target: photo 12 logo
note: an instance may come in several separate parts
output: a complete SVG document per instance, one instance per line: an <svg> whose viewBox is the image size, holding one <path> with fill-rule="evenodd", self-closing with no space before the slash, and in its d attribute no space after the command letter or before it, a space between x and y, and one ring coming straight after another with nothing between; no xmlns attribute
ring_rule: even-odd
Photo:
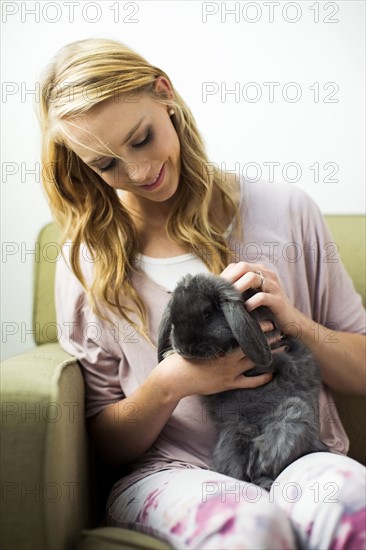
<svg viewBox="0 0 366 550"><path fill-rule="evenodd" d="M294 82L288 82L284 83L276 82L267 82L259 83L254 81L243 83L238 81L229 83L227 82L206 81L202 82L201 91L202 102L206 103L213 98L222 103L230 102L241 103L239 102L256 103L260 102L273 103L285 102L288 103L297 103L301 100L312 101L315 103L339 103L339 99L337 95L340 90L338 83L334 82L330 82L322 83L316 82L309 84Z"/></svg>
<svg viewBox="0 0 366 550"><path fill-rule="evenodd" d="M310 21L314 23L326 23L330 24L339 23L339 15L340 7L338 3L334 2L312 2L305 0L301 2L254 1L246 2L239 1L233 2L202 2L201 19L203 23L215 23L220 22L224 24L240 24L269 23L284 22L290 24L294 24L303 20Z"/></svg>
<svg viewBox="0 0 366 550"><path fill-rule="evenodd" d="M126 2L120 1L110 2L106 1L94 2L88 2L84 1L44 2L31 2L27 1L19 2L1 2L1 19L2 23L7 23L11 21L15 21L23 23L47 23L54 24L59 22L72 23L79 23L82 21L89 24L104 23L130 23L134 24L139 23L139 18L140 4L135 2Z"/></svg>
<svg viewBox="0 0 366 550"><path fill-rule="evenodd" d="M237 161L233 164L229 164L225 161L220 162L220 169L218 163L208 162L204 164L203 169L208 174L222 173L229 174L235 175L236 181L239 182L240 175L246 180L257 182L264 179L272 184L280 178L289 183L299 183L303 178L307 182L311 181L315 183L319 182L332 184L339 183L338 177L334 177L339 173L340 167L336 162L325 162L313 161L306 166L302 163L296 161L280 162L271 160L261 162L252 161L241 163Z"/></svg>
<svg viewBox="0 0 366 550"><path fill-rule="evenodd" d="M45 483L36 482L32 483L8 481L4 481L1 485L1 499L2 503L12 503L18 505L28 503L53 503L63 501L69 504L74 503L79 496L80 483L75 481L66 481L62 483L50 481Z"/></svg>

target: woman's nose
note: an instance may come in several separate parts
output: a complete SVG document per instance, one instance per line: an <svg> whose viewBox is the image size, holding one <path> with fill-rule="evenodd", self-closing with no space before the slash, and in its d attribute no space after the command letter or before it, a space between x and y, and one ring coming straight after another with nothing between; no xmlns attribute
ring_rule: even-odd
<svg viewBox="0 0 366 550"><path fill-rule="evenodd" d="M150 163L144 163L130 162L125 164L125 170L128 177L130 181L142 184L146 183L148 178L151 171L151 167Z"/></svg>

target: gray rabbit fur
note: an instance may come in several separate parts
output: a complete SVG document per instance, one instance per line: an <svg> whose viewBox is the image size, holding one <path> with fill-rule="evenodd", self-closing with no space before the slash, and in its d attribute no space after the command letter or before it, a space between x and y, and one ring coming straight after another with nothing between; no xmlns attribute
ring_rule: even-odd
<svg viewBox="0 0 366 550"><path fill-rule="evenodd" d="M314 452L329 450L320 438L319 415L319 396L321 381L318 365L308 348L294 337L283 336L277 347L286 346L286 352L272 353L266 338L281 334L275 318L267 307L261 306L249 313L242 303L258 291L250 289L241 294L224 278L210 274L200 274L193 276L188 274L179 281L163 314L159 328L158 343L158 362L173 351L189 359L207 359L228 354L239 346L256 366L244 375L255 375L266 372L273 372L273 378L269 383L252 389L235 389L202 397L210 415L218 429L219 435L211 459L211 466L213 470L269 489L274 480L286 466L301 456ZM265 336L259 324L259 320L270 320L275 328Z"/></svg>

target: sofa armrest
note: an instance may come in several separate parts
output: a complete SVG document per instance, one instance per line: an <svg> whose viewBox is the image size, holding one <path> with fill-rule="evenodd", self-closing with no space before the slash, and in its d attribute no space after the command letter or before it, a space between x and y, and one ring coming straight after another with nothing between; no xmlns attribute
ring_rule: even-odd
<svg viewBox="0 0 366 550"><path fill-rule="evenodd" d="M332 394L341 420L350 441L350 447L348 455L364 465L366 465L366 425L365 421L366 415L366 401L364 397L344 394L333 391Z"/></svg>
<svg viewBox="0 0 366 550"><path fill-rule="evenodd" d="M76 359L64 352L58 343L42 345L26 353L7 359L1 366L2 435L1 456L2 498L2 538L1 545L3 549L70 549L76 546L81 530L91 525L89 463L89 450L84 418L84 385L82 375Z"/></svg>

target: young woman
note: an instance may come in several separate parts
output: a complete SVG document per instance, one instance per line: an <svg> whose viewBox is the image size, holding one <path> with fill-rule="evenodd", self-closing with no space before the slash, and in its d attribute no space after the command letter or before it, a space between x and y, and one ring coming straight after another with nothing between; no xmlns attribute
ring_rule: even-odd
<svg viewBox="0 0 366 550"><path fill-rule="evenodd" d="M106 524L126 526L158 536L177 548L332 548L361 549L365 543L365 469L347 456L348 443L328 388L359 394L365 391L365 318L361 300L339 259L330 262L327 244L332 240L318 208L306 193L293 186L248 182L236 176L222 173L209 163L192 114L164 72L118 42L91 38L65 46L48 67L43 78L41 116L43 139L44 186L55 218L63 229L63 259L57 263L56 302L61 346L80 360L85 379L87 424L103 459L117 465L129 465L129 473L115 484L107 501ZM210 270L232 282L241 292L250 287L261 290L245 304L249 311L264 303L277 317L284 334L295 334L311 349L319 363L324 384L320 397L321 436L332 453L316 453L300 458L283 471L269 492L210 470L209 457L217 434L201 402L201 396L235 388L255 387L270 382L271 374L250 378L242 375L254 365L241 351L205 362L184 359L175 353L157 364L156 344L160 319L177 281L183 274ZM273 328L267 323L262 324L264 332Z"/></svg>

